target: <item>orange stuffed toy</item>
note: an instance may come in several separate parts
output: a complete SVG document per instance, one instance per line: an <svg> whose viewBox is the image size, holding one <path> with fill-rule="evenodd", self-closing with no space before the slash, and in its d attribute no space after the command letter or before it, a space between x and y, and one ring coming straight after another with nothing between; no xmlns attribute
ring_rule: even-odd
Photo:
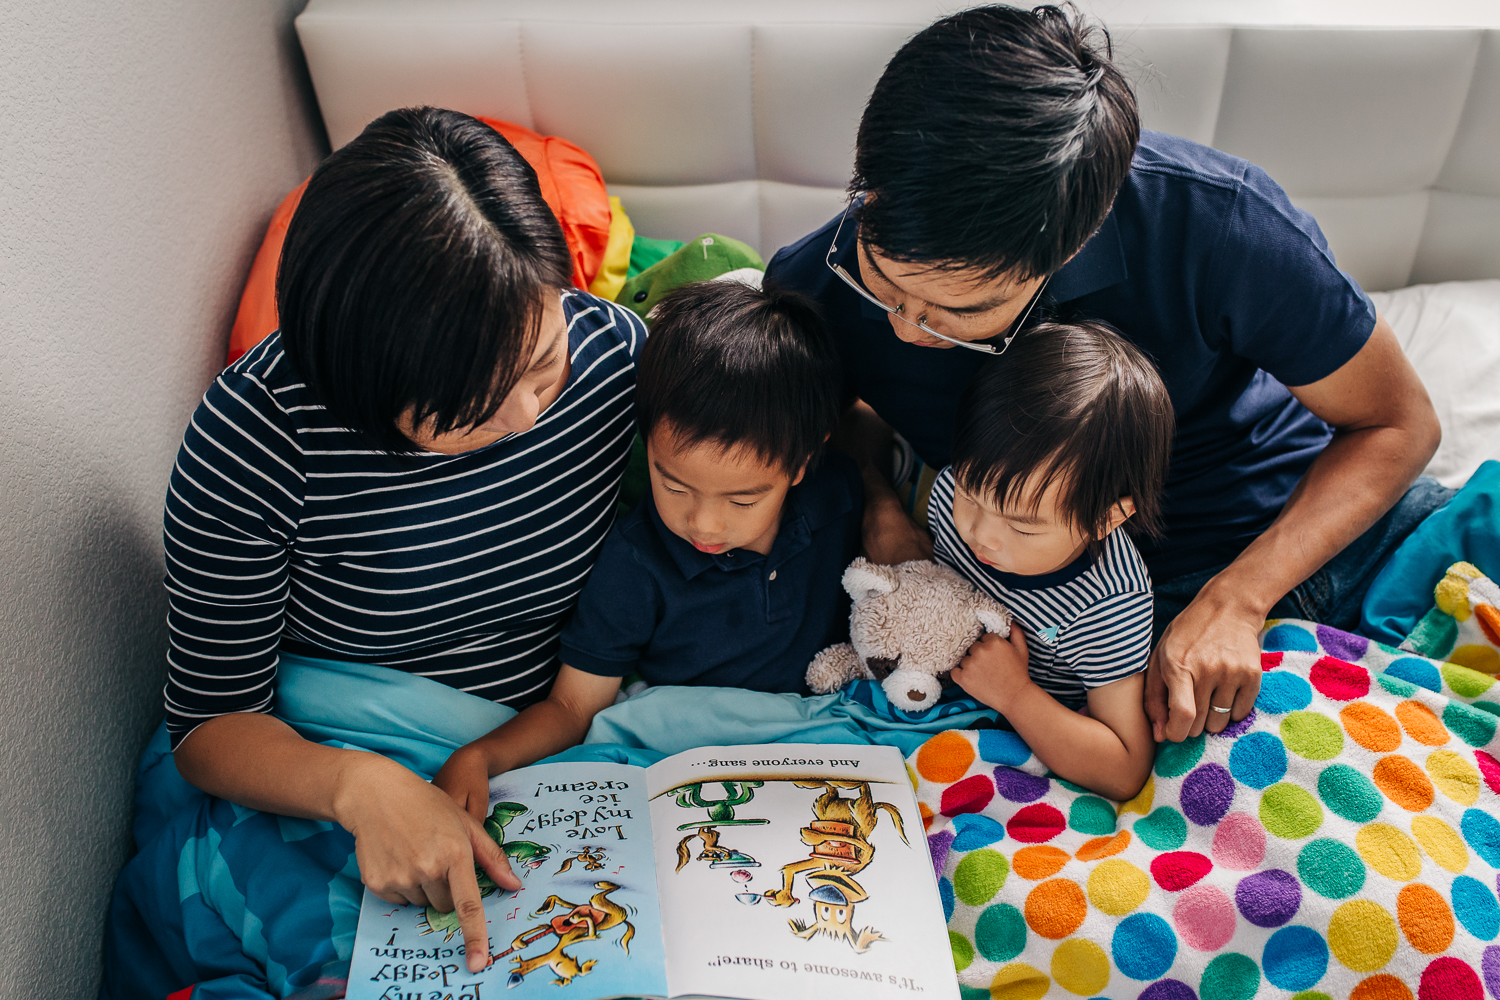
<svg viewBox="0 0 1500 1000"><path fill-rule="evenodd" d="M567 140L542 135L521 126L481 116L475 116L503 135L536 171L543 199L559 220L573 259L573 284L586 291L601 270L610 236L611 210L602 174L590 154ZM231 334L228 356L229 365L278 328L275 295L276 270L287 229L306 186L306 180L284 199L274 212L264 240L254 260Z"/></svg>

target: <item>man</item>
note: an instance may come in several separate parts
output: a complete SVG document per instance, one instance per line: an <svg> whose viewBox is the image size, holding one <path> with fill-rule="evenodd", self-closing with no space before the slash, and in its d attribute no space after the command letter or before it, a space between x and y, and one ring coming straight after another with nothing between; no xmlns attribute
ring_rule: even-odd
<svg viewBox="0 0 1500 1000"><path fill-rule="evenodd" d="M1143 549L1155 584L1157 635L1145 696L1157 740L1218 731L1249 713L1259 689L1258 631L1268 615L1312 618L1346 628L1356 624L1364 592L1388 553L1452 492L1417 476L1437 447L1440 431L1430 400L1392 333L1355 282L1337 269L1319 228L1264 172L1245 161L1178 138L1141 131L1133 93L1109 59L1108 38L1055 6L1026 10L997 6L964 11L926 28L897 52L874 89L859 128L849 210L772 259L767 278L818 298L841 346L852 409L844 437L864 465L867 493L865 544L874 559L893 562L928 555L931 543L902 510L881 470L881 432L894 427L934 468L947 465L956 398L977 367L1001 352L1029 316L1107 320L1153 357L1168 388L1178 423L1167 489L1165 543Z"/></svg>

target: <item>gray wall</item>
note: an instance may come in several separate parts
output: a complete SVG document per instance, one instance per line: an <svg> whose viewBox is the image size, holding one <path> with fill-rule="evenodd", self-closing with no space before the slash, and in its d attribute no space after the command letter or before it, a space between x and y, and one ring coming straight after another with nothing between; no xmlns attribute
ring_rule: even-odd
<svg viewBox="0 0 1500 1000"><path fill-rule="evenodd" d="M290 23L306 0L7 0L0 4L0 540L0 953L0 997L84 997L97 992L102 919L115 874L126 856L134 761L159 718L165 637L160 535L162 498L180 436L194 405L222 363L237 296L272 209L315 165L326 145Z"/></svg>

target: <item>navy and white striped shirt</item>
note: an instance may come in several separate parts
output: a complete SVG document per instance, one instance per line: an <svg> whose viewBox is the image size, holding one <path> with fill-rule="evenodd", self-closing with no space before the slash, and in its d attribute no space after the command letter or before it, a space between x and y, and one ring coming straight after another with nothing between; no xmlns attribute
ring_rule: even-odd
<svg viewBox="0 0 1500 1000"><path fill-rule="evenodd" d="M957 532L953 518L954 476L950 466L937 477L928 506L929 528L933 537L934 556L1007 607L1024 630L1029 654L1029 673L1033 681L1063 704L1076 709L1086 704L1088 691L1145 670L1152 643L1153 601L1150 577L1141 555L1123 530L1114 530L1106 538L1097 557L1087 551L1070 565L1049 575L1030 577L1002 572L980 562Z"/></svg>
<svg viewBox="0 0 1500 1000"><path fill-rule="evenodd" d="M633 440L633 387L646 327L628 310L578 291L563 294L572 366L566 386L532 428L466 454L390 454L371 449L365 439L333 421L293 370L276 333L218 376L193 416L171 477L164 518L170 640L166 711L174 746L196 725L221 714L272 710L279 650L390 667L432 679L518 709L544 698L557 671L557 638L613 521L618 485Z"/></svg>

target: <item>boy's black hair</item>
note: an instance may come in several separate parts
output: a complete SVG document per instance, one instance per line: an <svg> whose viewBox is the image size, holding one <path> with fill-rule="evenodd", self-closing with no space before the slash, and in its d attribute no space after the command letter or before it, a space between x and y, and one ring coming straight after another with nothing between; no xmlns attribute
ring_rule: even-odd
<svg viewBox="0 0 1500 1000"><path fill-rule="evenodd" d="M818 453L840 418L841 368L837 352L813 301L793 292L755 289L734 281L707 281L686 285L668 294L655 306L650 334L643 349L637 373L635 404L639 433L647 440L660 422L668 421L677 440L685 445L712 441L725 448L744 447L793 476Z"/></svg>
<svg viewBox="0 0 1500 1000"><path fill-rule="evenodd" d="M1135 514L1124 524L1136 536L1161 538L1163 492L1175 429L1172 403L1160 375L1146 355L1105 323L1088 321L1070 324L1041 324L1019 335L1004 355L985 363L960 398L953 455L956 483L968 493L987 497L1000 506L1017 501L1022 487L1029 484L1035 501L1052 481L1060 482L1059 508L1075 527L1097 540L1105 533L1112 509L1126 495L1134 500Z"/></svg>
<svg viewBox="0 0 1500 1000"><path fill-rule="evenodd" d="M860 214L861 240L890 259L946 270L975 270L990 281L1006 275L1021 281L1057 271L1102 224L1128 171L1141 128L1135 98L1127 80L1111 63L1112 49L1107 31L1091 28L1073 6L1026 9L997 5L969 9L938 21L909 40L890 61L873 91L859 125L851 193L867 195Z"/></svg>
<svg viewBox="0 0 1500 1000"><path fill-rule="evenodd" d="M536 345L546 296L571 285L572 260L559 224L543 200L534 170L497 131L470 116L423 106L388 112L324 161L312 175L288 229L279 264L275 290L283 344L297 372L334 417L389 451L410 451L414 446L395 425L402 413L440 434L490 420L528 365Z"/></svg>

